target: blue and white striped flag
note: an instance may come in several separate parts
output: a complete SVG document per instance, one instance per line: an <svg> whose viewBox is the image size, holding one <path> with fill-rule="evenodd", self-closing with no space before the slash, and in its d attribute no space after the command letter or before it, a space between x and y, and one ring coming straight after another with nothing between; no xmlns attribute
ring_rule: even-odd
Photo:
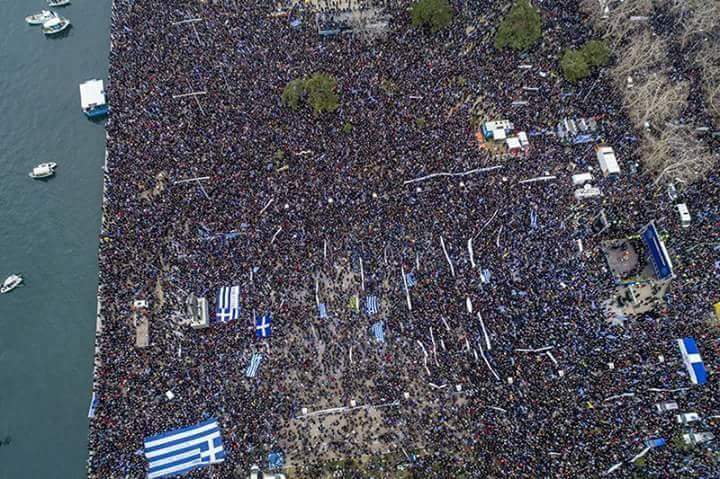
<svg viewBox="0 0 720 479"><path fill-rule="evenodd" d="M482 283L489 283L491 278L491 272L487 269L482 269L481 272L480 278Z"/></svg>
<svg viewBox="0 0 720 479"><path fill-rule="evenodd" d="M406 274L406 281L408 288L412 287L417 283L413 272L409 272L407 273Z"/></svg>
<svg viewBox="0 0 720 479"><path fill-rule="evenodd" d="M240 286L234 286L230 287L222 287L218 292L216 300L216 321L223 322L239 319L240 315L240 307L239 302L240 290Z"/></svg>
<svg viewBox="0 0 720 479"><path fill-rule="evenodd" d="M538 217L537 212L533 209L530 214L530 226L532 229L536 229L537 227L537 221Z"/></svg>
<svg viewBox="0 0 720 479"><path fill-rule="evenodd" d="M384 325L383 321L378 321L372 325L371 328L373 334L375 338L378 342L384 342Z"/></svg>
<svg viewBox="0 0 720 479"><path fill-rule="evenodd" d="M272 332L271 324L272 318L271 313L267 313L255 319L255 323L256 337L270 337Z"/></svg>
<svg viewBox="0 0 720 479"><path fill-rule="evenodd" d="M370 316L374 315L374 314L378 313L379 309L379 305L378 298L375 296L368 296L366 299L366 313Z"/></svg>
<svg viewBox="0 0 720 479"><path fill-rule="evenodd" d="M262 359L262 354L258 353L254 353L246 369L245 373L246 377L251 378L255 377Z"/></svg>
<svg viewBox="0 0 720 479"><path fill-rule="evenodd" d="M144 442L144 453L148 461L148 479L152 479L183 474L195 468L224 461L225 454L217 420L213 418L192 426L178 429L146 438Z"/></svg>
<svg viewBox="0 0 720 479"><path fill-rule="evenodd" d="M93 391L90 405L88 413L88 418L94 418L97 407L98 402L97 397L95 392Z"/></svg>
<svg viewBox="0 0 720 479"><path fill-rule="evenodd" d="M320 303L319 305L318 303L318 307L320 319L324 319L328 318L327 309L325 304L324 303Z"/></svg>
<svg viewBox="0 0 720 479"><path fill-rule="evenodd" d="M682 355L683 361L688 371L692 383L701 385L707 383L707 373L703 361L696 343L695 339L691 337L685 337L687 338L677 339L678 344Z"/></svg>

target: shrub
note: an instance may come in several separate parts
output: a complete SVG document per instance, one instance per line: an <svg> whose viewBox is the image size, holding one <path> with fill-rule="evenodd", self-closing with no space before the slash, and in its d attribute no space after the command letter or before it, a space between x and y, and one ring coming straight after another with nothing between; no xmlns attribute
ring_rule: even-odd
<svg viewBox="0 0 720 479"><path fill-rule="evenodd" d="M348 134L352 131L353 127L353 125L349 122L345 122L342 128L342 132L346 134Z"/></svg>
<svg viewBox="0 0 720 479"><path fill-rule="evenodd" d="M507 47L517 50L527 50L542 36L541 25L541 19L538 11L530 5L529 0L518 0L513 6L501 23L497 31L495 41L495 47L499 49Z"/></svg>
<svg viewBox="0 0 720 479"><path fill-rule="evenodd" d="M411 13L412 25L416 27L430 27L432 32L436 32L448 26L452 22L453 14L448 0L418 0L411 6Z"/></svg>

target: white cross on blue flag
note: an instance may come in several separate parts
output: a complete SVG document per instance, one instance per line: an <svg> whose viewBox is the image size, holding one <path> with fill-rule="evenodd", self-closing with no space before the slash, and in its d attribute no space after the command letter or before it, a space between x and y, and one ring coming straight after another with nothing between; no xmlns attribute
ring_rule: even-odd
<svg viewBox="0 0 720 479"><path fill-rule="evenodd" d="M263 315L255 318L255 323L256 337L270 337L272 332L271 325L272 317L270 313L267 313Z"/></svg>

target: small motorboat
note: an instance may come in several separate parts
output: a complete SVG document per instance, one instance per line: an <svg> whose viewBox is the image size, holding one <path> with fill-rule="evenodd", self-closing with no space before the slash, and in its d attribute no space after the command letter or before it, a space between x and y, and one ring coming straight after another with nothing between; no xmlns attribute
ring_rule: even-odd
<svg viewBox="0 0 720 479"><path fill-rule="evenodd" d="M68 19L58 16L54 17L42 24L42 32L46 35L51 35L58 34L66 29L70 26L70 22Z"/></svg>
<svg viewBox="0 0 720 479"><path fill-rule="evenodd" d="M56 13L49 10L43 10L39 13L35 14L25 17L26 22L31 25L42 25L47 21L57 16Z"/></svg>
<svg viewBox="0 0 720 479"><path fill-rule="evenodd" d="M60 7L69 5L72 2L69 0L48 0L48 3L49 7Z"/></svg>
<svg viewBox="0 0 720 479"><path fill-rule="evenodd" d="M23 282L23 278L19 275L13 274L6 278L4 282L0 288L0 293L6 293L11 291L17 287Z"/></svg>
<svg viewBox="0 0 720 479"><path fill-rule="evenodd" d="M29 174L30 177L36 179L46 178L54 175L55 173L54 169L57 167L57 163L51 162L49 163L42 163L35 167Z"/></svg>

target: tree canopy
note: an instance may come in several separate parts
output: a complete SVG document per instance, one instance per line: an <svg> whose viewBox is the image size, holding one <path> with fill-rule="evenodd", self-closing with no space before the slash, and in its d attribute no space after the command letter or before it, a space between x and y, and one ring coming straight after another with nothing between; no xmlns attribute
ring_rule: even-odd
<svg viewBox="0 0 720 479"><path fill-rule="evenodd" d="M596 40L591 40L586 43L579 50L573 49L567 49L564 54L560 62L564 78L569 81L574 83L590 75L592 68L607 65L610 57L610 51L604 42Z"/></svg>
<svg viewBox="0 0 720 479"><path fill-rule="evenodd" d="M332 112L336 110L339 106L339 100L336 90L336 81L332 76L322 73L316 73L308 78L296 79L289 82L284 89L281 97L282 103L297 111L299 107L301 100L306 99L308 103L313 109L315 113Z"/></svg>
<svg viewBox="0 0 720 479"><path fill-rule="evenodd" d="M589 40L583 47L581 51L585 59L589 66L594 67L605 66L609 62L610 54L610 50L603 41L595 40Z"/></svg>
<svg viewBox="0 0 720 479"><path fill-rule="evenodd" d="M567 49L564 54L560 62L564 78L569 81L574 83L589 75L590 69L583 55L580 51L573 49Z"/></svg>
<svg viewBox="0 0 720 479"><path fill-rule="evenodd" d="M495 47L499 49L509 47L516 50L528 50L542 35L540 13L530 5L529 0L518 0L513 6L510 11L505 17L498 28L495 40Z"/></svg>
<svg viewBox="0 0 720 479"><path fill-rule="evenodd" d="M326 74L320 73L315 73L310 78L305 81L305 87L308 97L308 102L316 113L329 112L335 111L339 106L338 97L336 93L336 82L334 78Z"/></svg>
<svg viewBox="0 0 720 479"><path fill-rule="evenodd" d="M412 25L416 27L429 27L432 32L436 32L446 27L451 23L453 16L451 7L447 0L418 0L411 6L411 13Z"/></svg>
<svg viewBox="0 0 720 479"><path fill-rule="evenodd" d="M289 82L284 89L281 97L283 104L290 106L293 110L297 110L299 106L300 101L304 95L305 91L304 80L300 79L296 79Z"/></svg>

